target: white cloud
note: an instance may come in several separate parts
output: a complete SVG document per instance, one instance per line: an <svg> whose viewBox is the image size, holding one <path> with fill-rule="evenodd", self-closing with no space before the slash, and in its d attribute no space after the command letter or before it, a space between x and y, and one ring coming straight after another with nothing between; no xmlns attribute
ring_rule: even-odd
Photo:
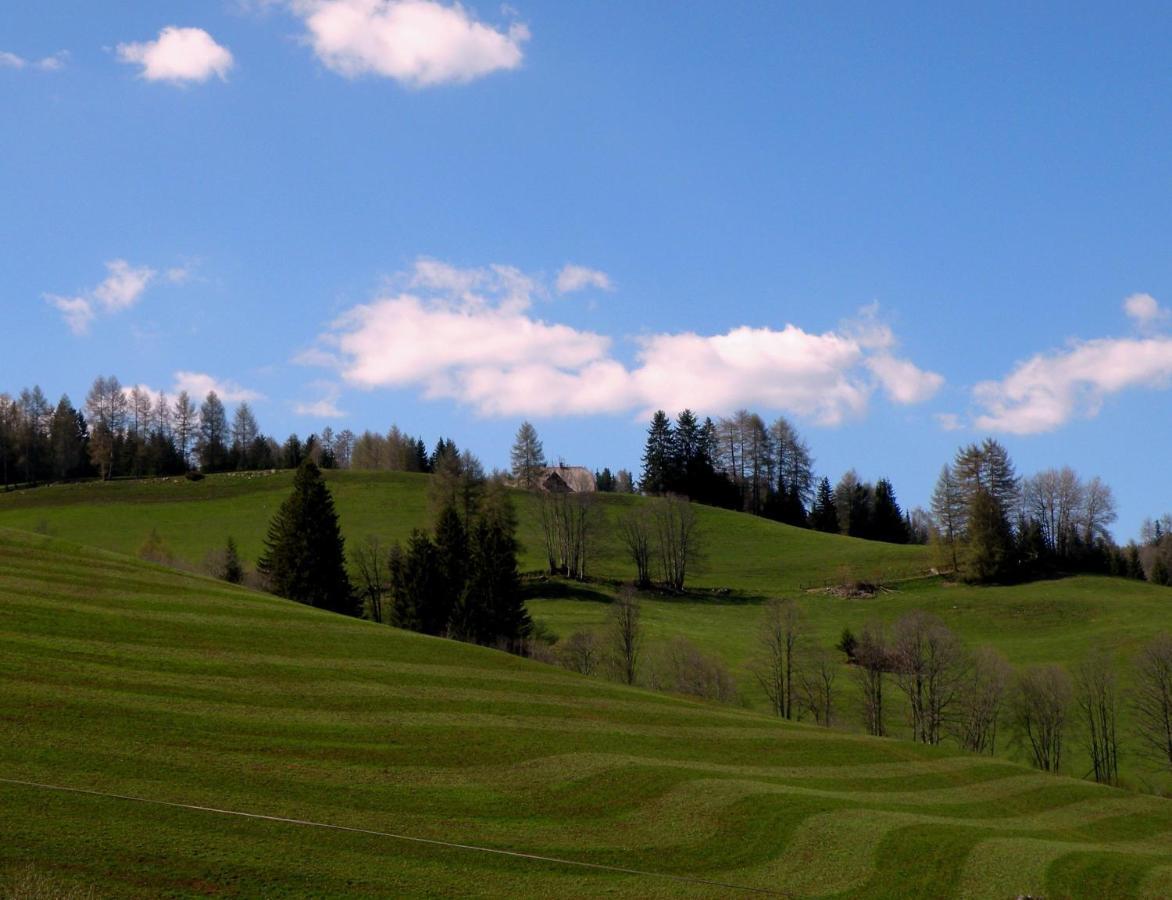
<svg viewBox="0 0 1172 900"><path fill-rule="evenodd" d="M64 67L65 62L69 55L67 51L59 51L51 55L34 61L26 59L16 54L5 51L0 51L0 68L8 68L17 69L32 68L44 71L57 71Z"/></svg>
<svg viewBox="0 0 1172 900"><path fill-rule="evenodd" d="M156 278L156 270L143 266L133 266L122 258L106 262L107 277L95 288L80 296L65 296L49 293L43 295L45 301L61 312L66 323L75 334L85 334L99 312L112 313L124 310L136 304L148 287Z"/></svg>
<svg viewBox="0 0 1172 900"><path fill-rule="evenodd" d="M959 415L954 413L937 413L934 417L937 422L944 431L955 431L962 430L964 426Z"/></svg>
<svg viewBox="0 0 1172 900"><path fill-rule="evenodd" d="M909 361L897 358L885 352L867 358L866 365L879 381L888 397L895 402L906 405L918 404L932 398L944 383L943 377L939 374L922 370Z"/></svg>
<svg viewBox="0 0 1172 900"><path fill-rule="evenodd" d="M303 18L308 32L307 38L321 62L335 72L351 78L367 75L385 76L414 87L468 82L496 71L516 69L523 59L522 47L530 35L524 23L514 22L502 30L480 22L459 2L448 6L434 0L292 0L292 9Z"/></svg>
<svg viewBox="0 0 1172 900"><path fill-rule="evenodd" d="M573 264L566 264L559 273L556 280L556 290L561 294L576 292L592 287L605 291L613 290L611 279L605 272Z"/></svg>
<svg viewBox="0 0 1172 900"><path fill-rule="evenodd" d="M246 402L266 399L264 395L256 391L241 386L234 381L218 379L206 373L187 371L176 371L174 377L173 395L185 390L197 403L213 390L223 402L228 403Z"/></svg>
<svg viewBox="0 0 1172 900"><path fill-rule="evenodd" d="M1169 311L1161 307L1157 300L1149 294L1143 293L1129 295L1124 301L1123 307L1126 314L1142 330L1149 330L1169 319L1170 315Z"/></svg>
<svg viewBox="0 0 1172 900"><path fill-rule="evenodd" d="M338 385L327 382L318 382L311 386L321 395L317 400L298 402L293 405L294 412L298 415L320 418L333 419L343 418L348 414L337 405L342 391Z"/></svg>
<svg viewBox="0 0 1172 900"><path fill-rule="evenodd" d="M117 48L118 57L122 62L141 65L141 77L151 81L164 81L176 84L187 82L204 82L215 75L224 81L235 62L229 49L216 43L209 33L199 28L169 26L162 29L155 41L119 44Z"/></svg>
<svg viewBox="0 0 1172 900"><path fill-rule="evenodd" d="M675 410L690 406L716 415L746 404L794 412L830 425L863 413L876 386L882 386L894 402L905 404L922 402L940 386L942 379L890 354L896 340L888 328L880 337L876 312L840 331L813 335L791 324L782 329L739 327L719 335L661 334L639 337L635 364L629 367L613 357L611 337L533 318L529 310L532 296L545 290L539 283L510 267L463 270L425 259L402 281L408 288L355 307L335 321L316 347L299 355L298 361L337 368L345 382L361 388L418 387L426 397L455 399L487 415L527 415L542 416L645 411L659 407Z"/></svg>
<svg viewBox="0 0 1172 900"><path fill-rule="evenodd" d="M1004 380L983 382L974 387L974 399L986 411L975 420L978 428L1022 434L1039 433L1054 430L1076 416L1091 417L1097 414L1105 398L1132 387L1166 388L1172 380L1172 338L1128 339L1106 338L1077 343L1065 351L1037 355L1021 363Z"/></svg>
<svg viewBox="0 0 1172 900"><path fill-rule="evenodd" d="M43 294L45 301L62 313L63 320L75 335L82 335L87 333L95 314L90 301L83 297L68 297L52 294Z"/></svg>
<svg viewBox="0 0 1172 900"><path fill-rule="evenodd" d="M117 259L106 263L109 275L93 292L94 298L99 301L106 311L113 312L128 308L136 303L157 274L154 270L148 267L133 267L125 260Z"/></svg>

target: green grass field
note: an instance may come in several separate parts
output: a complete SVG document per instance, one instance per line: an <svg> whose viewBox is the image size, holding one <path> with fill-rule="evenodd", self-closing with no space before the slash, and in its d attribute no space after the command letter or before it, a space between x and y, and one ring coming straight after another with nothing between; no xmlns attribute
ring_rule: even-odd
<svg viewBox="0 0 1172 900"><path fill-rule="evenodd" d="M811 532L724 510L697 507L706 546L690 583L696 591L681 598L652 594L644 597L644 617L652 642L680 635L725 661L736 678L745 706L763 710L764 698L749 670L764 597L798 596L804 609L809 642L815 646L832 647L845 625L857 631L868 618L890 623L909 610L922 608L940 617L971 645L994 644L1015 664L1047 662L1074 663L1099 646L1114 652L1122 663L1145 639L1172 626L1172 591L1138 582L1094 577L1077 577L1010 587L979 588L951 585L933 578L894 582L891 589L869 599L846 599L801 589L850 577L878 581L920 574L931 566L930 552L924 547L901 547ZM133 555L154 528L179 559L196 566L232 533L249 563L259 555L269 519L291 486L291 472L271 474L217 475L195 483L180 479L66 485L0 494L0 526L45 531L57 537ZM327 472L347 540L352 544L374 534L386 545L429 523L428 477L406 473ZM562 638L579 629L603 629L615 580L630 579L632 571L616 536L615 522L631 505L649 502L637 497L598 495L601 520L590 572L605 581L567 594L562 585L550 583L528 602L532 615ZM1172 789L1171 779L1139 754L1124 710L1122 775L1129 786L1164 793ZM525 570L538 571L545 565L535 498L517 493ZM839 681L841 727L856 727L855 687L845 666ZM1073 742L1067 756L1069 773L1082 776L1087 767L1081 748ZM892 696L890 727L897 736L905 730L898 696ZM1021 758L1002 740L1001 753Z"/></svg>
<svg viewBox="0 0 1172 900"><path fill-rule="evenodd" d="M1172 893L1172 806L1166 801L1038 773L1007 762L779 722L754 712L696 703L584 678L488 650L396 631L59 540L0 529L0 777L182 804L309 821L724 883L718 886L396 840L388 837L0 783L0 883L30 867L60 887L93 885L101 895L130 896L599 896L731 896L737 885L800 896L869 897L1165 897Z"/></svg>
<svg viewBox="0 0 1172 900"><path fill-rule="evenodd" d="M154 528L179 558L198 566L209 552L221 548L229 534L234 536L249 564L260 555L269 520L292 486L291 471L268 474L216 475L194 483L181 478L53 486L0 494L0 525L25 530L47 530L55 536L128 554L135 553ZM923 572L930 564L925 548L895 546L819 534L715 508L698 507L709 546L690 583L700 588L725 588L760 597L836 578L842 569L859 578L895 577ZM332 471L325 473L336 502L344 534L352 544L374 534L386 544L407 538L412 528L429 525L428 476L403 473ZM634 575L611 526L631 504L647 502L641 498L598 494L602 520L590 574L607 579L629 579ZM523 569L540 570L545 562L535 498L518 492Z"/></svg>

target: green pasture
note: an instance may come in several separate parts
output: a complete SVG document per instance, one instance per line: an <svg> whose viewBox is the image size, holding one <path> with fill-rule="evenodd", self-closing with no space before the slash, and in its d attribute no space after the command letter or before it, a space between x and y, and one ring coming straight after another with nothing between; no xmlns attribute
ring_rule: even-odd
<svg viewBox="0 0 1172 900"><path fill-rule="evenodd" d="M777 721L752 711L693 702L577 676L516 657L337 616L59 539L0 530L0 780L0 886L32 872L60 890L93 887L99 896L736 896L738 886L798 897L1164 897L1172 893L1172 806L1167 801L1039 773L1008 762ZM554 858L551 862L184 808L13 785L14 780L342 826ZM613 868L574 868L572 860ZM749 611L748 603L711 609Z"/></svg>

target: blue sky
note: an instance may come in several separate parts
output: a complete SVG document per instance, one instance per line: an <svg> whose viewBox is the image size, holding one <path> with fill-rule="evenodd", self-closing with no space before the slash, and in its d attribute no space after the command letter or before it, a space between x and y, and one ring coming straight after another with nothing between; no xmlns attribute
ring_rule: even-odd
<svg viewBox="0 0 1172 900"><path fill-rule="evenodd" d="M993 433L1007 445L1023 474L1062 463L1109 481L1119 501L1118 537L1135 535L1142 518L1172 508L1169 484L1172 270L1172 73L1165 63L1172 20L1159 6L989 5L964 12L933 6L513 2L512 6L371 0L223 0L105 4L47 1L6 9L0 35L0 290L7 335L0 358L0 391L33 384L80 401L97 373L161 389L218 386L231 397L250 397L264 429L279 435L346 426L449 436L500 466L519 421L533 419L551 456L596 467L636 467L648 408L687 404L713 416L742 406L791 417L811 443L820 473L891 477L905 505L926 504L936 473L958 445Z"/></svg>

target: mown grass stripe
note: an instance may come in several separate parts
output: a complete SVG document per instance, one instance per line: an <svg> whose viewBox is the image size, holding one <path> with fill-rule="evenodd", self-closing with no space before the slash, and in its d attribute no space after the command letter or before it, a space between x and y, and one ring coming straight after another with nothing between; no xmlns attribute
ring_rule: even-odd
<svg viewBox="0 0 1172 900"><path fill-rule="evenodd" d="M35 782L0 777L0 784L103 798L227 816L378 837L410 843L503 856L511 858L635 876L669 880L680 883L727 889L745 893L788 897L793 895L783 891L690 876L561 858L526 852L401 834L364 828L198 805Z"/></svg>

